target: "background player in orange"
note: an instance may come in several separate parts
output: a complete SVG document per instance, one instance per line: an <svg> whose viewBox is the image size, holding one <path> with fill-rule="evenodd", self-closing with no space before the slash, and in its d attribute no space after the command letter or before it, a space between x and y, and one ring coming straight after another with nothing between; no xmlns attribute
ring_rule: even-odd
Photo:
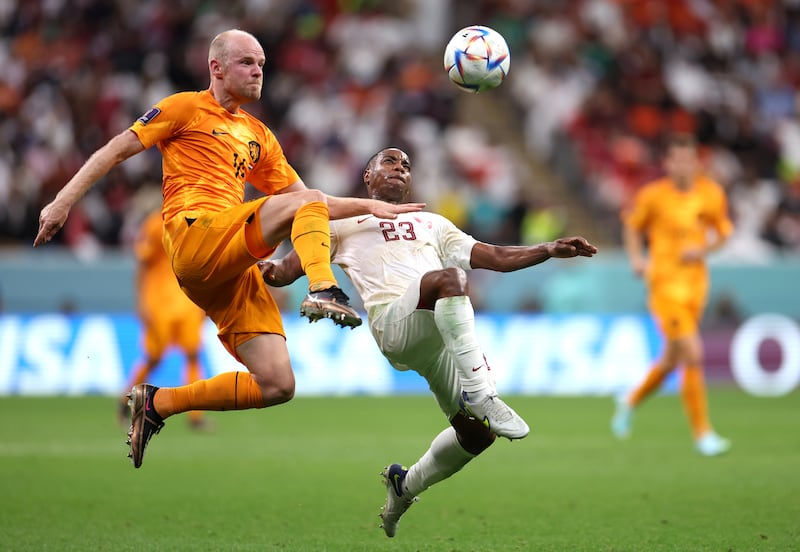
<svg viewBox="0 0 800 552"><path fill-rule="evenodd" d="M255 36L234 28L217 35L210 44L208 59L210 86L206 91L176 93L160 101L139 119L94 153L40 214L40 226L33 246L44 244L64 225L71 208L95 182L118 164L156 144L162 153L164 245L182 289L215 322L222 345L250 372L231 371L181 387L160 388L147 384L135 385L129 396L133 422L129 431L130 456L135 467L140 467L146 446L171 415L192 410L238 410L283 404L294 397L295 382L279 310L255 262L270 256L284 239L290 237L309 281L309 294L301 304L301 313L313 320L326 317L343 326L357 326L362 322L337 284L330 265L329 219L368 213L385 219L423 208L421 204L395 205L372 199L337 198L307 188L285 157L277 139L266 126L239 106L260 99L263 82L264 51ZM245 182L266 193L264 197L244 203Z"/></svg>
<svg viewBox="0 0 800 552"><path fill-rule="evenodd" d="M723 189L716 182L700 174L697 147L693 137L686 135L675 135L668 141L664 162L666 177L647 184L636 195L632 208L624 213L624 245L634 272L646 280L649 307L665 339L664 353L651 369L644 380L629 394L619 400L612 422L612 431L619 438L626 438L631 432L633 410L646 398L658 389L666 376L679 365L683 365L681 395L691 428L696 448L702 455L713 456L727 452L732 445L714 431L709 419L703 368L703 354L699 326L708 295L709 277L705 259L709 253L719 248L734 229L727 213L727 202ZM645 256L645 238L649 257Z"/></svg>
<svg viewBox="0 0 800 552"><path fill-rule="evenodd" d="M143 383L157 366L170 346L177 346L185 357L185 383L192 383L200 379L200 354L202 327L206 317L205 312L196 305L181 291L162 243L163 226L159 210L151 210L140 226L134 245L134 253L137 259L135 290L137 301L137 311L142 327L142 347L144 355L135 366L122 399L119 413L121 422L129 423L130 413L127 394L133 386ZM193 410L188 413L189 425L196 430L208 427L202 411Z"/></svg>

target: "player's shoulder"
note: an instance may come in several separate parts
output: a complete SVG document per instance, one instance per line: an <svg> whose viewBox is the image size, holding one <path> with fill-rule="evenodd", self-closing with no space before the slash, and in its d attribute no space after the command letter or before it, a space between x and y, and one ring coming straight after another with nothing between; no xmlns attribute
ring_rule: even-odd
<svg viewBox="0 0 800 552"><path fill-rule="evenodd" d="M641 203L651 201L657 201L665 195L671 193L674 187L670 179L665 177L662 177L646 182L635 191L633 199L635 203Z"/></svg>
<svg viewBox="0 0 800 552"><path fill-rule="evenodd" d="M419 212L408 213L405 215L420 224L425 228L431 231L447 232L456 231L462 231L455 223L445 216L435 212L427 211L421 211Z"/></svg>
<svg viewBox="0 0 800 552"><path fill-rule="evenodd" d="M257 117L248 112L246 109L240 108L239 113L241 117L241 121L254 132L261 136L261 138L269 142L273 142L277 143L277 138L267 125Z"/></svg>
<svg viewBox="0 0 800 552"><path fill-rule="evenodd" d="M244 108L240 108L239 112L244 119L249 123L262 127L266 130L269 130L266 124L258 118L252 114Z"/></svg>
<svg viewBox="0 0 800 552"><path fill-rule="evenodd" d="M708 175L702 175L697 178L697 184L700 189L707 192L712 193L723 193L724 189L722 185Z"/></svg>
<svg viewBox="0 0 800 552"><path fill-rule="evenodd" d="M329 225L332 232L339 234L349 233L361 226L365 222L374 218L372 215L362 215L360 216L356 216L338 219L332 219L329 221Z"/></svg>
<svg viewBox="0 0 800 552"><path fill-rule="evenodd" d="M660 193L664 190L670 189L673 187L672 183L670 179L666 177L661 177L647 182L642 186L640 187L639 192L642 193L652 194L655 193Z"/></svg>
<svg viewBox="0 0 800 552"><path fill-rule="evenodd" d="M159 102L160 105L174 107L195 107L210 103L209 100L210 94L206 91L181 91L167 96Z"/></svg>
<svg viewBox="0 0 800 552"><path fill-rule="evenodd" d="M433 224L452 224L452 222L441 214L429 211L416 211L418 212L405 213L404 216L410 219L420 222L429 222Z"/></svg>
<svg viewBox="0 0 800 552"><path fill-rule="evenodd" d="M138 120L143 126L163 113L163 116L171 120L191 120L197 117L203 117L212 107L208 99L204 97L203 92L191 91L185 91L172 94L163 98L152 108Z"/></svg>

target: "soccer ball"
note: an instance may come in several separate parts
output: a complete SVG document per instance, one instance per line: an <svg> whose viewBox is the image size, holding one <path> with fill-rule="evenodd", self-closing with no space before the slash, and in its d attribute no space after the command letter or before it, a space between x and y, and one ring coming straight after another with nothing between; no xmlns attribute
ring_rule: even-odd
<svg viewBox="0 0 800 552"><path fill-rule="evenodd" d="M472 93L478 93L495 88L501 84L508 73L510 65L510 53L506 42L502 35L493 29L483 26L471 26L462 29L455 34L447 44L444 54L444 66L451 81L462 90Z"/></svg>

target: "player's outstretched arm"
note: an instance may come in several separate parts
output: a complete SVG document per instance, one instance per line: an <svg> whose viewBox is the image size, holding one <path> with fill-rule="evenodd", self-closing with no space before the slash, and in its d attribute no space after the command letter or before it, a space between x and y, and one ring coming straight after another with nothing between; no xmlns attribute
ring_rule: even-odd
<svg viewBox="0 0 800 552"><path fill-rule="evenodd" d="M577 236L557 239L553 241L531 246L500 246L479 242L474 245L471 254L471 266L475 269L482 268L502 272L510 272L536 265L552 258L593 257L597 252L597 248L582 237Z"/></svg>
<svg viewBox="0 0 800 552"><path fill-rule="evenodd" d="M58 193L53 201L42 209L39 219L39 229L33 245L35 247L50 241L66 222L69 212L73 205L92 187L94 183L106 174L116 165L145 149L134 132L125 130L96 151Z"/></svg>
<svg viewBox="0 0 800 552"><path fill-rule="evenodd" d="M353 216L371 214L379 218L388 219L395 219L399 214L411 212L417 212L421 210L425 207L425 203L404 203L398 204L390 203L374 199L354 198L344 198L332 196L327 196L329 212L329 219L334 220Z"/></svg>
<svg viewBox="0 0 800 552"><path fill-rule="evenodd" d="M282 287L291 284L304 274L299 257L293 249L291 252L281 259L271 259L259 261L257 264L262 274L264 281L269 285L275 287Z"/></svg>

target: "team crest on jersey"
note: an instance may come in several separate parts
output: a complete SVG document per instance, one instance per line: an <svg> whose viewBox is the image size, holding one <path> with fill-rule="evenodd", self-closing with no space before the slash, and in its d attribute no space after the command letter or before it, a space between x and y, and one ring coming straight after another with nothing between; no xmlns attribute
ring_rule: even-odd
<svg viewBox="0 0 800 552"><path fill-rule="evenodd" d="M248 144L250 157L253 163L257 163L260 158L261 152L261 147L259 143L255 141L249 141Z"/></svg>
<svg viewBox="0 0 800 552"><path fill-rule="evenodd" d="M141 116L138 120L140 122L144 125L148 124L149 122L161 113L161 109L157 107L153 107Z"/></svg>

